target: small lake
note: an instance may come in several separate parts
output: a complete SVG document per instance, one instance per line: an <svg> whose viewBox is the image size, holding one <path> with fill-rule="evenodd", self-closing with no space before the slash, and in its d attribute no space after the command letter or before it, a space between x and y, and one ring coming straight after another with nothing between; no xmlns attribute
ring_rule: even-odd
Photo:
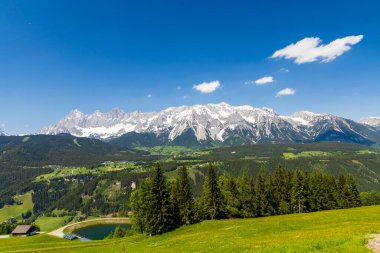
<svg viewBox="0 0 380 253"><path fill-rule="evenodd" d="M125 229L131 229L132 225L130 224L101 224L97 225L89 226L81 228L80 228L72 232L75 234L81 237L83 237L92 240L102 240L112 232L119 226Z"/></svg>

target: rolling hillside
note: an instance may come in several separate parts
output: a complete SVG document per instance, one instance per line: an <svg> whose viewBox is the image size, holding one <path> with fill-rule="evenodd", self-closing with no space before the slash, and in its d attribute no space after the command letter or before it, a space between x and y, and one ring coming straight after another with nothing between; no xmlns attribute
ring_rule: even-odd
<svg viewBox="0 0 380 253"><path fill-rule="evenodd" d="M305 171L319 170L335 175L352 173L355 177L361 191L380 190L380 154L378 150L365 146L346 143L326 142L303 144L266 144L208 149L171 146L142 147L131 149L124 149L113 144L87 138L80 138L67 135L47 136L39 136L9 137L0 137L1 148L0 159L0 206L14 204L14 196L33 190L40 193L34 197L34 207L37 214L50 213L57 209L65 209L69 212L75 212L81 210L88 215L99 214L105 215L123 209L128 209L128 201L121 201L130 195L132 184L137 183L149 176L156 161L160 161L167 177L176 177L179 166L186 165L189 169L193 191L197 197L201 192L205 170L209 161L214 162L219 175L239 176L245 174L255 177L261 168L268 172L274 171L279 165L291 171L298 167Z"/></svg>
<svg viewBox="0 0 380 253"><path fill-rule="evenodd" d="M126 252L231 252L312 252L339 252L344 253L349 252L362 253L370 251L365 247L369 234L376 233L380 230L380 206L373 206L342 210L327 211L305 214L298 214L248 219L233 219L214 221L205 221L201 223L184 227L160 236L149 237L138 235L121 239L85 242L69 241L46 235L41 235L25 238L2 239L0 246L0 252L35 252L74 253L79 252L84 253L101 252L105 253Z"/></svg>

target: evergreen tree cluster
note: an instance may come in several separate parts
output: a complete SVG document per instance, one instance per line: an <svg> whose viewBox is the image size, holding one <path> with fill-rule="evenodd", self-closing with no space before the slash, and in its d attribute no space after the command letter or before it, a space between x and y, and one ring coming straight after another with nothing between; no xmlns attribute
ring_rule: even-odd
<svg viewBox="0 0 380 253"><path fill-rule="evenodd" d="M194 223L203 220L227 218L233 217L238 218L247 218L294 213L312 212L322 210L356 207L361 205L360 193L354 178L350 173L347 177L341 174L337 179L332 175L316 171L308 173L301 170L289 171L279 167L273 174L265 174L262 169L255 178L245 175L238 177L228 177L224 176L218 177L214 167L210 162L206 175L201 196L197 199L194 198L190 184L187 169L184 167L180 169L176 180L166 180L158 163L151 177L143 182L139 188L132 193L131 201L134 223L134 229L141 233L152 235L161 234L172 230L180 226Z"/></svg>

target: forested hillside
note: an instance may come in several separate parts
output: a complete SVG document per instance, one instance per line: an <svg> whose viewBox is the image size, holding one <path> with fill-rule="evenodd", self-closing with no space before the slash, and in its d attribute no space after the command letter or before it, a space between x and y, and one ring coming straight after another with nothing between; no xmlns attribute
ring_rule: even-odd
<svg viewBox="0 0 380 253"><path fill-rule="evenodd" d="M336 177L340 174L352 174L356 180L361 191L380 190L380 155L378 150L365 146L343 143L326 142L305 144L279 145L268 144L206 149L200 147L160 146L150 147L142 146L131 149L126 149L114 144L92 139L75 137L68 135L42 136L0 137L0 206L15 204L14 195L33 191L33 208L34 216L43 215L57 215L57 209L61 213L73 215L96 216L129 211L131 207L128 200L134 188L139 187L140 183L152 173L155 163L159 161L166 177L175 178L180 167L184 165L188 167L191 188L196 198L201 195L208 162L213 162L218 176L237 177L244 175L256 178L260 170L267 174L272 173L279 167L292 171L298 168L305 172L317 171L330 174Z"/></svg>

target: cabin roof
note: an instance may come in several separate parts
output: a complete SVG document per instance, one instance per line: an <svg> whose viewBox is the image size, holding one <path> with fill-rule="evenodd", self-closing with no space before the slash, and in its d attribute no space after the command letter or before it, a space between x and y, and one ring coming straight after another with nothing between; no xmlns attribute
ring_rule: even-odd
<svg viewBox="0 0 380 253"><path fill-rule="evenodd" d="M25 234L29 232L32 228L32 226L30 225L18 225L12 232L12 234Z"/></svg>

